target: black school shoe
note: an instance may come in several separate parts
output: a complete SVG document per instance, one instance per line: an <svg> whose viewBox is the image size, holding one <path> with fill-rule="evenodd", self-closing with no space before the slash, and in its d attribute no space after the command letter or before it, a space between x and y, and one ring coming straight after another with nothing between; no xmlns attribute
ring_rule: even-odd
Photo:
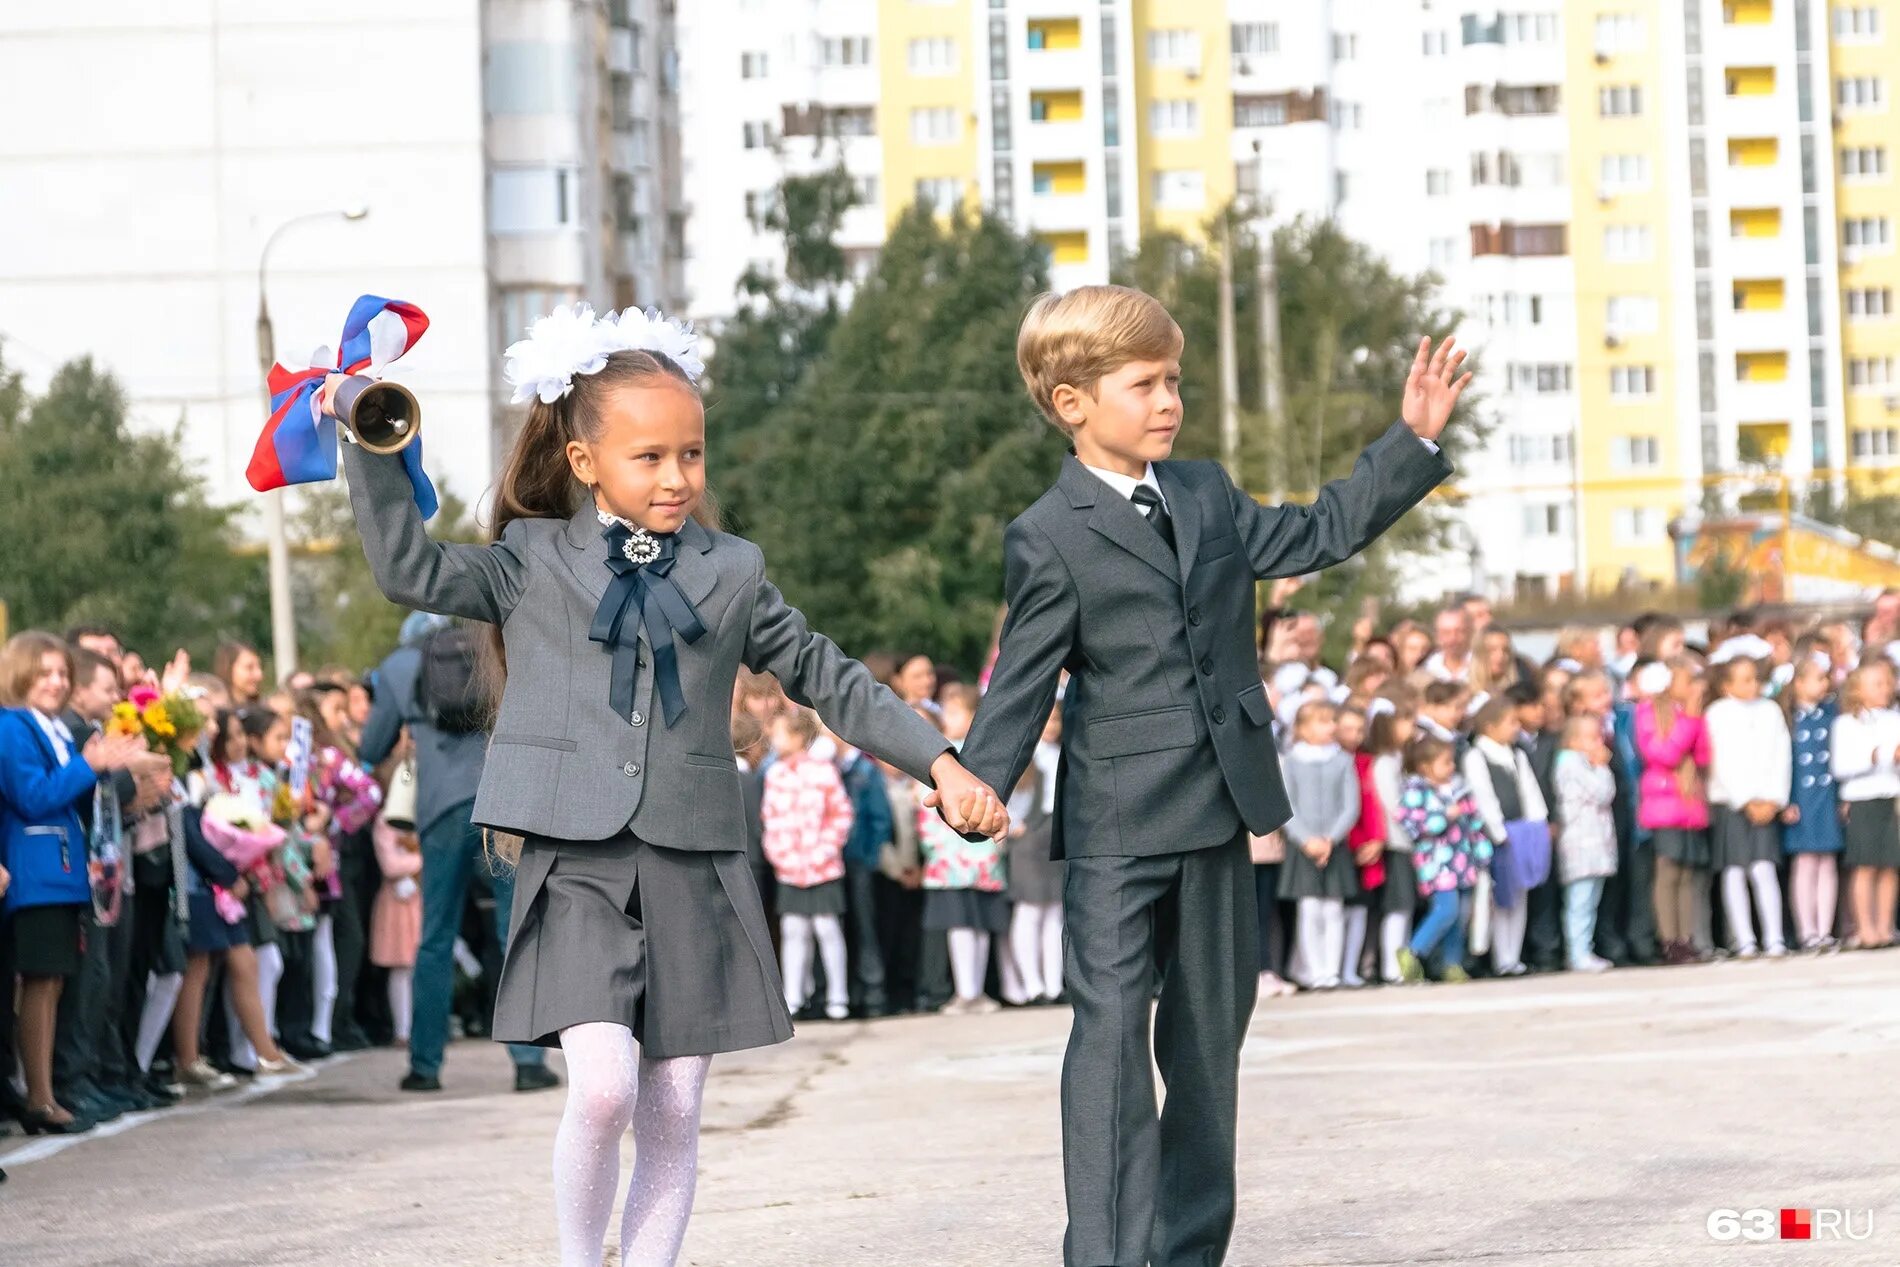
<svg viewBox="0 0 1900 1267"><path fill-rule="evenodd" d="M515 1092L530 1092L554 1088L561 1085L561 1078L545 1065L539 1064L516 1066L514 1086Z"/></svg>
<svg viewBox="0 0 1900 1267"><path fill-rule="evenodd" d="M411 1071L404 1077L399 1085L400 1089L405 1092L438 1092L442 1090L442 1085L438 1076L421 1074Z"/></svg>

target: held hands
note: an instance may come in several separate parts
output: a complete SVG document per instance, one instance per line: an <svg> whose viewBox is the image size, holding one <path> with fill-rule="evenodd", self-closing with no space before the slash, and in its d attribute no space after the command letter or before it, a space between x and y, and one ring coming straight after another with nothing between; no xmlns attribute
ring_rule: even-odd
<svg viewBox="0 0 1900 1267"><path fill-rule="evenodd" d="M1331 840L1316 837L1308 840L1301 845L1302 850L1319 868L1324 868L1329 861L1333 846Z"/></svg>
<svg viewBox="0 0 1900 1267"><path fill-rule="evenodd" d="M1372 841L1361 845L1354 850L1354 859L1357 866L1362 867L1367 867L1380 860L1385 850L1384 841Z"/></svg>
<svg viewBox="0 0 1900 1267"><path fill-rule="evenodd" d="M1466 357L1464 350L1454 350L1455 339L1447 336L1433 353L1430 338L1424 337L1421 342L1404 389L1401 414L1404 421L1422 439L1436 442L1446 425L1460 396L1471 381L1472 375L1468 372L1460 376L1458 372Z"/></svg>
<svg viewBox="0 0 1900 1267"><path fill-rule="evenodd" d="M1000 843L1007 834L1010 822L1006 808L990 787L964 769L952 753L946 752L937 759L930 771L935 787L926 794L923 804L927 807L937 809L947 824L960 833L978 833Z"/></svg>

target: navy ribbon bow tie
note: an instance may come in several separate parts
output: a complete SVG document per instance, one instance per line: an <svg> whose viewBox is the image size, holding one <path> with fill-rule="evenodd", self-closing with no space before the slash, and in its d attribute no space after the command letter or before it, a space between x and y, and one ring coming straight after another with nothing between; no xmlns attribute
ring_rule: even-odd
<svg viewBox="0 0 1900 1267"><path fill-rule="evenodd" d="M602 531L609 547L605 563L615 575L598 606L588 638L612 650L610 704L619 717L628 718L633 711L639 629L644 626L653 651L655 675L665 722L670 726L687 710L678 675L676 637L693 644L707 632L697 612L669 575L677 559L676 535L635 534L617 520Z"/></svg>

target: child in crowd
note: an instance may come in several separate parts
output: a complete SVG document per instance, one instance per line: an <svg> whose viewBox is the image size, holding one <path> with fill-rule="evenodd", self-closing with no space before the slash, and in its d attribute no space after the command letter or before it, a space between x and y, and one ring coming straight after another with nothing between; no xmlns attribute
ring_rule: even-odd
<svg viewBox="0 0 1900 1267"><path fill-rule="evenodd" d="M1558 869L1563 887L1564 932L1568 967L1574 971L1599 973L1611 967L1611 962L1593 952L1597 914L1606 879L1617 871L1617 844L1614 817L1615 778L1610 766L1612 756L1601 718L1589 713L1570 718L1562 728L1562 747L1554 758L1553 781L1562 827L1557 839Z"/></svg>
<svg viewBox="0 0 1900 1267"><path fill-rule="evenodd" d="M1360 971L1371 911L1380 908L1386 871L1383 859L1387 817L1372 776L1373 755L1367 747L1368 721L1362 709L1348 706L1339 710L1338 743L1353 759L1359 790L1360 804L1358 816L1347 838L1347 846L1355 862L1359 893L1347 903L1341 984L1349 988L1361 988L1365 983Z"/></svg>
<svg viewBox="0 0 1900 1267"><path fill-rule="evenodd" d="M1463 682L1435 680L1424 688L1416 719L1419 731L1452 745L1457 761L1462 762L1469 743L1465 733L1472 693L1470 687Z"/></svg>
<svg viewBox="0 0 1900 1267"><path fill-rule="evenodd" d="M1406 750L1407 777L1400 800L1399 817L1413 845L1412 857L1419 893L1428 906L1408 945L1398 953L1402 980L1412 984L1424 980L1424 963L1436 956L1441 964L1439 980L1455 984L1470 980L1462 965L1471 896L1492 855L1491 841L1479 810L1458 770L1454 745L1430 735L1420 735Z"/></svg>
<svg viewBox="0 0 1900 1267"><path fill-rule="evenodd" d="M1481 707L1472 725L1475 738L1462 763L1463 772L1480 811L1493 848L1491 863L1492 968L1498 976L1522 976L1527 970L1522 958L1530 891L1548 876L1549 854L1548 806L1527 756L1517 744L1520 732L1516 704L1501 694Z"/></svg>
<svg viewBox="0 0 1900 1267"><path fill-rule="evenodd" d="M1825 655L1812 653L1799 659L1781 699L1792 740L1792 800L1783 813L1783 846L1791 861L1792 905L1800 949L1807 952L1830 952L1840 947L1833 934L1838 894L1838 862L1843 846L1840 806L1830 765L1832 736L1836 716L1831 665Z"/></svg>
<svg viewBox="0 0 1900 1267"><path fill-rule="evenodd" d="M945 824L934 809L920 808L918 822L923 865L924 929L947 932L955 998L941 1010L946 1014L981 1014L996 1010L998 1005L983 992L993 935L1007 933L1010 918L1005 897L1007 871L1001 849L988 839L971 842ZM945 737L960 749L974 719L978 697L974 688L955 683L940 690L938 704Z"/></svg>
<svg viewBox="0 0 1900 1267"><path fill-rule="evenodd" d="M1371 775L1383 818L1383 853L1384 881L1381 887L1379 943L1382 979L1388 984L1398 984L1402 979L1399 953L1406 943L1419 896L1411 835L1405 830L1399 814L1405 779L1404 751L1417 731L1410 700L1402 699L1396 704L1389 700L1370 723L1368 748L1373 757Z"/></svg>
<svg viewBox="0 0 1900 1267"><path fill-rule="evenodd" d="M1063 916L1062 897L1063 864L1051 857L1056 772L1041 760L1033 760L1009 806L1012 825L1008 863L1008 892L1013 905L1010 930L1010 950L1028 1002L1054 1002L1062 993ZM1038 754L1054 744L1059 752L1061 716L1059 705L1051 714L1041 737Z"/></svg>
<svg viewBox="0 0 1900 1267"><path fill-rule="evenodd" d="M785 998L788 1010L795 1014L803 1009L813 990L812 947L814 937L824 964L827 1019L838 1021L849 1017L849 977L842 917L846 909L843 850L854 820L854 808L836 767L810 752L820 732L818 714L801 707L782 712L770 723L771 742L776 759L766 771L762 804L763 848L776 876Z"/></svg>
<svg viewBox="0 0 1900 1267"><path fill-rule="evenodd" d="M1853 869L1851 892L1855 930L1852 948L1879 948L1892 944L1896 869L1900 865L1900 835L1896 835L1896 798L1900 798L1900 769L1896 769L1896 750L1900 750L1900 713L1894 709L1895 673L1890 661L1871 658L1849 674L1841 689L1840 713L1833 728L1831 767L1845 811L1843 866Z"/></svg>
<svg viewBox="0 0 1900 1267"><path fill-rule="evenodd" d="M422 863L419 839L413 829L398 829L380 814L373 825L373 841L382 880L372 907L369 934L369 956L372 963L387 970L387 991L396 1043L406 1044L410 1036L413 1011L413 971L421 935L422 909L420 882Z"/></svg>
<svg viewBox="0 0 1900 1267"><path fill-rule="evenodd" d="M1337 989L1342 983L1346 902L1359 892L1355 864L1345 843L1360 813L1360 790L1352 757L1337 743L1338 711L1329 701L1309 699L1299 707L1294 719L1294 739L1283 768L1293 815L1286 826L1287 860L1282 869L1280 896L1298 903L1298 938L1310 988Z"/></svg>
<svg viewBox="0 0 1900 1267"><path fill-rule="evenodd" d="M1756 661L1737 656L1715 668L1713 684L1716 697L1705 713L1711 748L1709 787L1712 867L1720 878L1724 913L1734 952L1746 960L1765 952L1771 958L1784 957L1786 949L1778 868L1781 850L1780 819L1790 800L1792 757L1785 713L1762 695L1763 678ZM1759 941L1750 912L1749 891L1752 884L1760 922Z"/></svg>
<svg viewBox="0 0 1900 1267"><path fill-rule="evenodd" d="M1702 961L1705 956L1694 940L1699 892L1704 892L1711 853L1707 832L1709 819L1705 782L1713 752L1703 712L1704 683L1698 663L1679 653L1668 660L1655 660L1638 671L1634 684L1639 697L1634 720L1636 748L1642 762L1638 809L1638 824L1650 833L1655 856L1654 906L1665 963L1682 964Z"/></svg>

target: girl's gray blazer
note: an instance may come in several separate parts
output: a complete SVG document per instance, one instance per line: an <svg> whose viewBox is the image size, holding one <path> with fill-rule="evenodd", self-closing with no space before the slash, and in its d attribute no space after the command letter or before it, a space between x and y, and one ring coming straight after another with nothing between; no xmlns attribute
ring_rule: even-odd
<svg viewBox="0 0 1900 1267"><path fill-rule="evenodd" d="M341 446L358 529L378 587L392 601L409 607L493 623L503 630L508 675L475 805L475 822L509 832L580 841L602 840L628 830L649 843L675 849L742 850L747 842L740 783L730 737L730 702L739 665L774 674L794 701L813 707L840 736L929 784L931 764L950 747L939 733L828 639L816 633L765 577L763 555L753 543L688 522L681 530L673 578L708 630L697 643L677 643L680 683L688 708L671 727L660 717L649 648L641 655L633 713L619 717L609 704L610 652L587 635L612 574L606 565L607 547L591 503L568 519L516 519L491 546L439 543L428 538L399 457L373 455L348 442Z"/></svg>

